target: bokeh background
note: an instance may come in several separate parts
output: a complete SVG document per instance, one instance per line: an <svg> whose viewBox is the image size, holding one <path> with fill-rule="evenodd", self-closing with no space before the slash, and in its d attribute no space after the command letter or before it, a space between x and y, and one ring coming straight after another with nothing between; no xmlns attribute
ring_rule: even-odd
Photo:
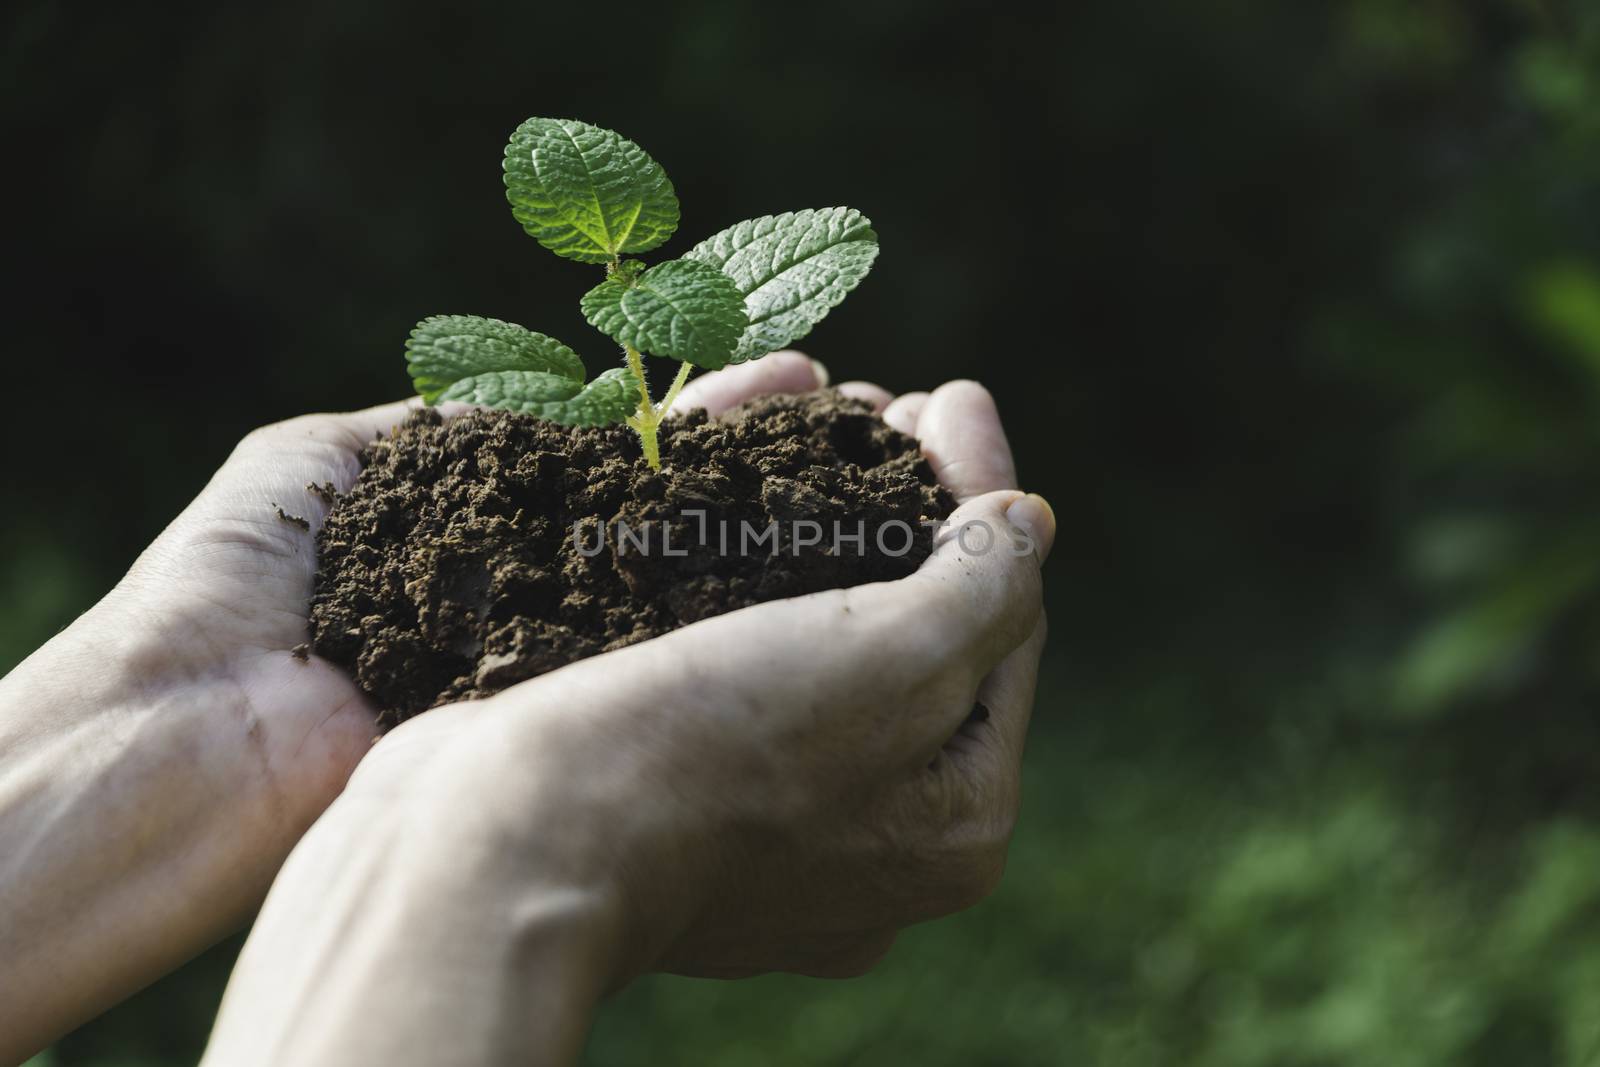
<svg viewBox="0 0 1600 1067"><path fill-rule="evenodd" d="M416 318L446 310L501 316L578 342L587 271L544 254L511 220L498 181L504 136L528 114L582 117L637 139L667 167L686 209L669 254L747 215L844 202L867 211L883 237L877 272L807 343L836 373L906 389L973 375L999 396L1027 486L1053 500L1063 529L1049 572L1053 628L1029 756L1025 809L1004 888L972 913L909 931L882 969L863 980L639 981L602 1012L585 1063L736 1065L1591 1065L1600 1061L1600 5L1553 2L1110 0L1045 8L916 0L627 6L285 0L274 5L87 5L15 0L2 17L0 135L6 161L5 501L0 529L0 668L9 667L102 593L251 426L309 410L363 406L407 392L401 341ZM237 939L60 1042L38 1066L152 1067L196 1060Z"/></svg>

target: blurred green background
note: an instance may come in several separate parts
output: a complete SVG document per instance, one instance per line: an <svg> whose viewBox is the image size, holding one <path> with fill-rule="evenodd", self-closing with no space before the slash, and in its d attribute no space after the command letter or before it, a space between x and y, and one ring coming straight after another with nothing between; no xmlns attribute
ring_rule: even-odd
<svg viewBox="0 0 1600 1067"><path fill-rule="evenodd" d="M1045 9L903 0L775 5L699 2L644 7L317 2L105 8L19 0L4 14L0 106L8 166L7 506L0 528L0 667L9 667L103 592L250 426L307 410L360 406L407 392L400 343L417 317L446 310L500 316L577 341L587 273L543 254L509 219L497 171L504 136L528 114L572 115L624 131L664 162L686 207L671 254L736 218L843 202L874 217L885 251L871 280L808 343L836 372L906 389L973 375L998 394L1027 486L1052 498L1063 528L1049 571L1053 630L1028 761L1026 805L1004 888L972 913L909 931L881 970L856 982L641 980L603 1010L587 1064L1296 1065L1600 1065L1600 4L1117 0ZM37 1065L128 1067L195 1061L237 940L58 1043Z"/></svg>

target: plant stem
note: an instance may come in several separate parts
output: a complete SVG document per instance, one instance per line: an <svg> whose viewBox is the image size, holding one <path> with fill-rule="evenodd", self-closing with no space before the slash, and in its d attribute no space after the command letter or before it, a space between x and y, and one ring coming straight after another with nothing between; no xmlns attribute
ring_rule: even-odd
<svg viewBox="0 0 1600 1067"><path fill-rule="evenodd" d="M658 420L664 417L670 409L687 381L693 367L689 362L680 363L680 368L667 392L657 408Z"/></svg>
<svg viewBox="0 0 1600 1067"><path fill-rule="evenodd" d="M661 469L657 432L660 415L651 398L641 356L630 344L625 349L627 365L638 381L640 396L640 406L630 423L640 439L644 457L651 468L655 470Z"/></svg>
<svg viewBox="0 0 1600 1067"><path fill-rule="evenodd" d="M654 403L650 394L641 355L633 346L625 346L627 365L639 382L640 407L626 422L639 436L645 459L652 469L661 470L657 429L689 378L692 367L688 362L683 363L660 404Z"/></svg>

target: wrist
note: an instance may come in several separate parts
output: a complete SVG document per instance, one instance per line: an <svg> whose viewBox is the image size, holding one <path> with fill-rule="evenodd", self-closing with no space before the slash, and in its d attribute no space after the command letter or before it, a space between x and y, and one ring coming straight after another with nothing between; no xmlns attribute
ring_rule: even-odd
<svg viewBox="0 0 1600 1067"><path fill-rule="evenodd" d="M0 680L6 707L48 712L36 717L67 726L120 717L123 710L138 703L142 686L136 669L146 637L108 597L86 611L26 658Z"/></svg>
<svg viewBox="0 0 1600 1067"><path fill-rule="evenodd" d="M275 807L264 800L259 775L224 758L218 739L195 722L204 700L186 699L160 665L160 650L149 633L115 603L101 602L0 680L0 898L6 899L10 920L0 931L0 999L30 1025L0 1040L0 1062L18 1050L6 1041L38 1046L180 964L242 923L261 897L288 848ZM39 983L39 973L57 974L57 982Z"/></svg>
<svg viewBox="0 0 1600 1067"><path fill-rule="evenodd" d="M255 903L296 838L320 811L299 813L280 795L239 687L222 666L188 662L175 651L175 635L119 592L96 604L0 680L0 744L11 785L30 777L49 784L48 795L75 793L94 798L95 818L70 825L73 835L108 837L120 829L132 834L113 852L127 861L154 867L169 857L195 863L210 856L230 872L223 885L252 881ZM18 804L27 805L26 788L0 792L0 821L11 822ZM242 920L248 909L242 903L234 912Z"/></svg>
<svg viewBox="0 0 1600 1067"><path fill-rule="evenodd" d="M425 796L444 801L430 773L411 778L408 798L397 800L373 774L341 796L296 847L273 886L229 984L205 1062L318 1064L382 1062L398 1066L447 1062L569 1062L576 1059L596 1005L614 981L623 921L617 902L604 885L575 878L569 861L540 840L496 843L469 819L439 819L441 805L415 803ZM530 812L529 826L543 826L541 813Z"/></svg>
<svg viewBox="0 0 1600 1067"><path fill-rule="evenodd" d="M615 989L651 967L698 915L712 864L705 814L689 802L682 782L658 779L662 772L644 744L630 743L604 727L604 710L553 686L537 692L538 708L521 708L493 699L442 711L409 723L386 736L361 765L332 811L342 820L392 823L399 828L395 849L418 869L417 879L451 878L452 895L467 901L490 894L494 908L515 909L518 899L562 899L580 910L596 944L604 942L605 987ZM474 716L469 729L452 730L448 716Z"/></svg>

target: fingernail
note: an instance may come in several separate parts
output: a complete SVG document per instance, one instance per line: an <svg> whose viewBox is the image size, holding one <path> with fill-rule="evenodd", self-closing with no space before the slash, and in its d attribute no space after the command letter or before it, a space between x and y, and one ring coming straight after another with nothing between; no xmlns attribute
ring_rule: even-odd
<svg viewBox="0 0 1600 1067"><path fill-rule="evenodd" d="M818 388L823 388L828 386L831 381L831 376L826 366L820 361L814 358L808 358L813 368L818 382Z"/></svg>
<svg viewBox="0 0 1600 1067"><path fill-rule="evenodd" d="M1034 544L1039 561L1043 563L1050 553L1056 533L1056 522L1051 505L1039 494L1027 494L1013 502L1006 511L1007 520L1022 530Z"/></svg>

